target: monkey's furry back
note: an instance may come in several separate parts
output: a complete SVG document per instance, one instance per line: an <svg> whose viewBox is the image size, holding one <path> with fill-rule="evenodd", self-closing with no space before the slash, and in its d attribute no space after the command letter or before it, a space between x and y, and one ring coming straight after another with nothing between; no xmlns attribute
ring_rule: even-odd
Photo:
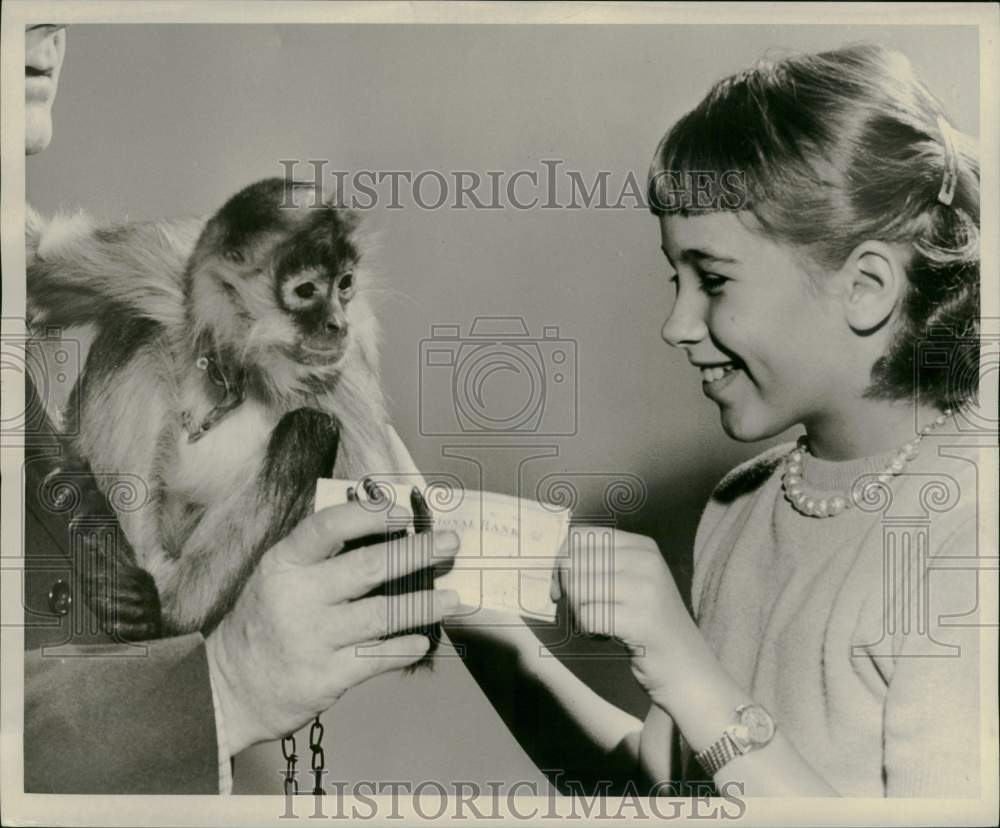
<svg viewBox="0 0 1000 828"><path fill-rule="evenodd" d="M182 457L186 449L180 418L182 395L195 370L184 276L187 260L206 222L202 219L146 222L100 228L83 214L44 221L31 212L28 227L28 313L31 326L95 325L98 332L70 403L67 431L102 482L123 474L136 475L148 488L149 502L133 511L118 511L121 525L136 551L140 565L152 573L160 593L166 629L172 633L211 628L228 611L261 554L312 509L315 478L331 474L352 480L369 473L416 472L390 427L378 372L376 319L360 290L348 348L335 378L326 388L300 388L288 377L277 377L273 398L245 403L199 443L202 459L193 464Z"/></svg>

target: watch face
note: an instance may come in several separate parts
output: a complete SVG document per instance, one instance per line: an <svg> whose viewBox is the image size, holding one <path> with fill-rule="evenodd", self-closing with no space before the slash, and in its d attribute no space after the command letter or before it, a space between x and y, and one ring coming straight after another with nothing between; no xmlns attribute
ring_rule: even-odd
<svg viewBox="0 0 1000 828"><path fill-rule="evenodd" d="M742 709L739 716L741 736L745 735L749 748L759 748L768 744L773 737L775 730L773 719L764 708L758 705L750 705Z"/></svg>

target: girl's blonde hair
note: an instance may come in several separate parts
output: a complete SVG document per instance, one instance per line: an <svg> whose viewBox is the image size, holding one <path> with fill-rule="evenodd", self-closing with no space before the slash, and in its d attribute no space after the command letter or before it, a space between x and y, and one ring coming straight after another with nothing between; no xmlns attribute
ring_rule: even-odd
<svg viewBox="0 0 1000 828"><path fill-rule="evenodd" d="M913 251L907 271L909 282L896 335L887 353L874 366L867 396L894 399L908 398L945 407L957 405L977 393L979 372L979 164L975 141L949 126L942 106L917 77L904 54L867 43L813 55L797 55L765 62L718 82L696 108L679 120L660 142L651 165L648 197L654 214L690 214L712 209L750 210L770 238L801 248L822 268L835 269L865 240L908 243ZM705 201L705 182L723 182L723 190ZM953 194L942 187L946 175L955 175ZM742 186L734 199L733 180Z"/></svg>

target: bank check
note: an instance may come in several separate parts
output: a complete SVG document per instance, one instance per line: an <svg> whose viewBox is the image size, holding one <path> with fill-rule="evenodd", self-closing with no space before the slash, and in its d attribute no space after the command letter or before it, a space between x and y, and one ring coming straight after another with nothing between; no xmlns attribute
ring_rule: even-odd
<svg viewBox="0 0 1000 828"><path fill-rule="evenodd" d="M518 614L532 618L551 621L555 619L556 607L550 596L550 582L553 568L564 548L570 520L570 510L528 499L480 490L430 491L424 493L434 519L435 530L454 530L461 538L461 549L451 570L437 578L436 587L455 590L470 615L480 608ZM315 509L348 502L347 490L353 487L366 503L364 492L356 480L320 479L317 483ZM378 485L387 496L380 502L385 509L392 503L409 503L410 483L400 484L378 481Z"/></svg>

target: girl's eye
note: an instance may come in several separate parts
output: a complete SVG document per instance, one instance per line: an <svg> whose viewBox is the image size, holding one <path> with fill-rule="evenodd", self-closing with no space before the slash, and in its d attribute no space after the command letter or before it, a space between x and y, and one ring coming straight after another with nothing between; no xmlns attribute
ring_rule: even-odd
<svg viewBox="0 0 1000 828"><path fill-rule="evenodd" d="M700 289L709 296L716 296L721 293L723 285L730 280L726 278L712 273L699 273L699 279Z"/></svg>
<svg viewBox="0 0 1000 828"><path fill-rule="evenodd" d="M223 255L226 260L234 264L243 264L245 260L242 252L237 249L227 249Z"/></svg>
<svg viewBox="0 0 1000 828"><path fill-rule="evenodd" d="M339 284L339 289L342 291L349 291L353 286L354 276L353 272L346 272L341 278Z"/></svg>

